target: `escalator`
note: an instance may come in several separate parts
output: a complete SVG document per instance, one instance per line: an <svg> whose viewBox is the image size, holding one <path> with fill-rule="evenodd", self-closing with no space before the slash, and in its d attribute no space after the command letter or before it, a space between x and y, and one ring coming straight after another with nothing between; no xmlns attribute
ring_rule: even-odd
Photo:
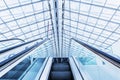
<svg viewBox="0 0 120 80"><path fill-rule="evenodd" d="M21 62L7 73L3 76L0 78L0 80L18 80L18 79L30 65L30 59L27 58Z"/></svg>
<svg viewBox="0 0 120 80"><path fill-rule="evenodd" d="M49 79L47 80L74 80L73 76L69 62L69 59L67 58L54 58L52 64L49 76Z"/></svg>
<svg viewBox="0 0 120 80"><path fill-rule="evenodd" d="M0 76L0 80L84 80L82 79L81 79L81 75L80 75L78 70L74 62L73 58L56 58L51 57L47 58L34 58L32 62L30 58L27 58L25 59L13 68L4 75L1 78ZM76 74L73 74L74 73Z"/></svg>
<svg viewBox="0 0 120 80"><path fill-rule="evenodd" d="M47 57L46 59L44 58L34 58L33 57L32 62L30 58L27 58L25 59L13 68L4 75L1 77L0 76L0 80L34 80L35 79L37 75L41 75L42 71L43 68L41 67L45 67L44 66L47 60Z"/></svg>

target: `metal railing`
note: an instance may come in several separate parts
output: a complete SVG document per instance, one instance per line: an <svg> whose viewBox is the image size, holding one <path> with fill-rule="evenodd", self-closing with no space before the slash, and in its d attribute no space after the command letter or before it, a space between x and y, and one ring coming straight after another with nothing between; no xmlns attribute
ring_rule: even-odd
<svg viewBox="0 0 120 80"><path fill-rule="evenodd" d="M0 51L0 54L4 53L11 50L25 45L38 40L42 39L43 38L39 38L37 39L36 39L26 42L13 46L6 49Z"/></svg>

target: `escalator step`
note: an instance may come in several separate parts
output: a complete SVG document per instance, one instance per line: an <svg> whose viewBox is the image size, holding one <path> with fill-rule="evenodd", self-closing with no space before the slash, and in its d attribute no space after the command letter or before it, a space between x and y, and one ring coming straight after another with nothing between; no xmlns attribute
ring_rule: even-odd
<svg viewBox="0 0 120 80"><path fill-rule="evenodd" d="M70 64L66 62L64 63L53 63L53 65L61 64L62 65L68 65Z"/></svg>
<svg viewBox="0 0 120 80"><path fill-rule="evenodd" d="M69 71L52 71L50 77L51 75L51 80L73 80L72 75L73 74Z"/></svg>
<svg viewBox="0 0 120 80"><path fill-rule="evenodd" d="M66 64L58 63L60 64L53 64L52 69L52 71L70 71L70 66Z"/></svg>

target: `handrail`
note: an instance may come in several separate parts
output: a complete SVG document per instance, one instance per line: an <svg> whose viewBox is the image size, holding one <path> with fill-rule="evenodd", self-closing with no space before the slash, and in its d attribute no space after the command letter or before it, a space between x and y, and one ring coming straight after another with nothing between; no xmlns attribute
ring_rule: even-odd
<svg viewBox="0 0 120 80"><path fill-rule="evenodd" d="M22 46L30 43L36 41L40 39L41 39L43 38L39 38L37 39L36 39L26 42L19 44L15 46L10 47L6 49L0 51L0 54L4 53L11 50Z"/></svg>
<svg viewBox="0 0 120 80"><path fill-rule="evenodd" d="M49 56L44 64L43 68L40 75L39 76L39 80L41 78L42 74L45 69L45 65L46 66L48 61L50 57Z"/></svg>
<svg viewBox="0 0 120 80"><path fill-rule="evenodd" d="M83 65L82 67L81 65L77 59L76 57L72 56L71 56L74 61L74 62L76 65L80 73L83 80L92 80L91 77L90 78L88 74L86 74L87 72L83 69Z"/></svg>
<svg viewBox="0 0 120 80"><path fill-rule="evenodd" d="M29 79L31 79L27 77L30 76L32 74L28 75L31 70L31 67L32 69L38 60L37 58L36 61L33 62L27 69L20 77L18 80L26 80L26 78ZM37 73L34 77L33 76L34 80L39 80L40 75L41 76L45 66L46 66L47 60L48 62L49 57L46 57L42 64L42 65L37 72ZM26 76L27 74L28 76Z"/></svg>
<svg viewBox="0 0 120 80"><path fill-rule="evenodd" d="M35 61L25 70L19 78L18 80L22 80L23 78L29 71L37 61L37 59L35 59Z"/></svg>
<svg viewBox="0 0 120 80"><path fill-rule="evenodd" d="M82 80L85 80L81 72L74 59L72 55L72 58L79 72L81 76Z"/></svg>
<svg viewBox="0 0 120 80"><path fill-rule="evenodd" d="M46 39L42 41L38 42L32 46L28 48L23 51L19 52L18 55L14 56L16 57L9 58L8 62L5 63L1 65L1 64L0 62L1 67L0 68L0 78L2 76L10 70L15 66L18 64L32 53L29 53L35 49L48 40L50 40L48 38Z"/></svg>
<svg viewBox="0 0 120 80"><path fill-rule="evenodd" d="M49 56L48 62L47 60L46 66L45 66L41 76L40 75L39 80L48 80L49 75L52 64L52 59L54 58L50 57Z"/></svg>
<svg viewBox="0 0 120 80"><path fill-rule="evenodd" d="M120 68L120 59L117 58L107 53L100 50L89 45L80 41L80 40L74 38L70 38L73 40L85 47L94 53L108 61L119 68Z"/></svg>
<svg viewBox="0 0 120 80"><path fill-rule="evenodd" d="M37 47L41 44L48 40L49 39L46 39L42 41L26 49L22 51L11 57L1 62L0 63L0 67L4 65L10 61L16 58L17 57L18 57L23 54Z"/></svg>
<svg viewBox="0 0 120 80"><path fill-rule="evenodd" d="M20 52L14 56L9 58L6 60L2 62L0 62L0 75L1 73L0 77L6 73L20 62L28 56L29 56L31 51L32 51L42 44L48 40L50 40L48 38L40 42L37 42L37 44L35 44L32 46Z"/></svg>
<svg viewBox="0 0 120 80"><path fill-rule="evenodd" d="M2 42L14 40L19 40L23 42L25 42L25 40L18 38L12 38L8 39L0 40L0 42Z"/></svg>
<svg viewBox="0 0 120 80"><path fill-rule="evenodd" d="M74 80L84 80L84 79L80 71L73 58L74 57L69 57L69 61L70 65L74 78ZM77 74L77 75L76 76L76 74Z"/></svg>

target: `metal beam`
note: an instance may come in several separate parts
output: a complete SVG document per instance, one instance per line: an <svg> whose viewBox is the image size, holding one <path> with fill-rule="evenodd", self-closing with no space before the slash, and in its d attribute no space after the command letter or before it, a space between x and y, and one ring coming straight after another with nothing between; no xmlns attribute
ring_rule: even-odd
<svg viewBox="0 0 120 80"><path fill-rule="evenodd" d="M9 9L12 9L25 6L30 5L31 5L31 3L25 3L27 4L16 5L18 6L9 7ZM34 4L38 3L43 1L43 0L39 0L39 1L32 2L32 4ZM6 9L1 9L0 12L3 11L8 10L8 8L4 8ZM44 0L45 1L47 0Z"/></svg>
<svg viewBox="0 0 120 80"><path fill-rule="evenodd" d="M66 0L68 1L75 2L87 5L91 5L92 6L104 8L112 10L117 10L116 8L105 6L92 3L85 2L81 1L73 0ZM120 10L120 9L118 9L119 12Z"/></svg>
<svg viewBox="0 0 120 80"><path fill-rule="evenodd" d="M45 11L36 12L36 13L28 15L14 19L4 22L7 23L15 21L29 17L40 14L47 12L49 12L49 10L45 10ZM4 24L5 23L0 23L0 25Z"/></svg>
<svg viewBox="0 0 120 80"><path fill-rule="evenodd" d="M88 39L90 37L84 36L82 34L78 34L79 36L84 37ZM70 31L66 30L67 32L71 32L71 33L75 34L75 32ZM100 45L95 44L91 42L88 42L95 45L100 46ZM69 34L65 33L63 34L69 36L71 36ZM110 45L106 43L105 43L103 44ZM92 38L90 38L93 40L96 40ZM101 44L101 41L97 41L100 42ZM73 37L73 36L72 35L72 37ZM65 36L65 38L66 38L66 37ZM69 39L69 38L68 37L68 39ZM84 41L85 41L85 40L84 39Z"/></svg>
<svg viewBox="0 0 120 80"><path fill-rule="evenodd" d="M58 4L57 0L51 0L51 3L52 5L49 4L50 8L50 10L53 9L50 14L51 14L53 25L54 38L55 42L56 56L56 57L59 56L60 52L59 41L59 34L57 33L59 33L58 20L58 13L57 8L58 10L58 5L56 4ZM49 0L49 2L50 2L50 1Z"/></svg>
<svg viewBox="0 0 120 80"><path fill-rule="evenodd" d="M64 53L63 50L63 39L64 27L64 10L65 4L65 0L62 0L62 26L61 30L62 28L61 33L61 56L63 57L64 56L63 53Z"/></svg>
<svg viewBox="0 0 120 80"><path fill-rule="evenodd" d="M58 50L56 38L56 37L55 33L56 35L55 31L53 19L54 16L52 14L52 10L51 12L52 8L50 2L50 0L47 0L48 2L49 9L50 19L52 26L52 31L54 40L55 50L56 53L55 53L57 57Z"/></svg>
<svg viewBox="0 0 120 80"><path fill-rule="evenodd" d="M55 17L56 29L57 40L58 52L58 56L60 57L61 56L60 49L60 40L59 33L60 35L59 31L60 27L59 29L59 18L58 5L58 0L54 0L54 5L55 9L54 7L55 13L54 11Z"/></svg>
<svg viewBox="0 0 120 80"><path fill-rule="evenodd" d="M89 45L80 41L81 40L74 39L76 38L70 38L80 44L94 53L103 58L106 60L119 68L120 68L120 59L117 58L107 53L100 50Z"/></svg>
<svg viewBox="0 0 120 80"><path fill-rule="evenodd" d="M67 20L68 20L79 23L85 25L95 28L103 30L101 29L104 29L90 24L85 23L85 22L73 20L68 18L63 18ZM105 29L105 31L112 32L112 31ZM115 33L119 35L120 35L120 33L116 32L113 33ZM63 24L66 25L66 23ZM99 25L102 26L104 25ZM78 29L79 29L79 28L78 27Z"/></svg>
<svg viewBox="0 0 120 80"><path fill-rule="evenodd" d="M88 16L92 18L101 20L105 21L109 21L109 20L102 18L90 15L81 13L83 11L79 12L72 11L65 9L66 12L68 12L81 15L83 16L87 16L88 18ZM119 26L119 22L111 21L110 20L111 23L118 24Z"/></svg>
<svg viewBox="0 0 120 80"><path fill-rule="evenodd" d="M45 21L43 20L35 22L28 24L27 24L23 26L20 27L22 28L27 27L27 26L34 25L38 23ZM17 29L12 29L11 31L15 31L16 30L21 29L19 28L15 28ZM10 31L8 31L6 32L0 34L4 34L10 32ZM41 29L45 27L46 26L43 26L38 29ZM46 21L51 19L49 18L44 20L46 20ZM36 30L38 30L37 28ZM35 31L34 29L33 31Z"/></svg>

